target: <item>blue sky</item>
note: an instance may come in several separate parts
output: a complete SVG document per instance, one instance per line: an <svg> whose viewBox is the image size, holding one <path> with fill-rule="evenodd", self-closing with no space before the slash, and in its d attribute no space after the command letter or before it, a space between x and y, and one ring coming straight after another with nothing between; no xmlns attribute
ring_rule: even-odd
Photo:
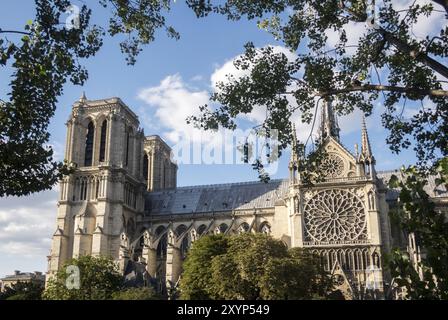
<svg viewBox="0 0 448 320"><path fill-rule="evenodd" d="M119 97L136 112L147 135L158 134L171 145L175 143L176 136L181 136L190 130L184 122L185 116L197 110L197 103L205 103L214 86L212 80L220 80L228 72L233 72L231 60L243 52L243 45L249 40L259 47L267 45L281 46L268 34L258 29L255 22L229 22L219 16L198 20L182 1L176 1L168 20L181 34L181 39L177 41L166 37L163 32L158 32L156 41L147 46L140 55L135 66L127 66L118 46L118 39L107 39L99 54L85 62L90 76L84 87L67 84L64 93L59 99L57 111L50 124L51 142L56 152L56 157L62 160L65 140L65 123L68 118L73 102L85 91L88 99L98 99L115 96ZM49 252L51 235L54 231L56 212L57 187L51 191L44 192L27 197L0 199L0 276L11 273L16 269L26 271L46 271L46 256ZM179 165L178 182L179 186L257 180L257 175L248 165ZM407 151L397 156L390 152L385 143L386 132L381 128L379 113L375 112L373 116L368 118L368 127L374 153L376 157L378 170L394 169L414 161L411 151ZM34 17L34 2L29 0L3 2L0 14L0 28L21 30L26 21ZM340 120L343 143L352 151L354 143L360 141L361 116L359 112ZM9 69L2 69L0 75L0 97L5 99L8 91ZM93 20L103 26L107 16L105 10L94 6ZM287 153L280 162L278 171L274 178L283 178L287 176ZM255 124L261 113L256 113L244 120L247 125ZM299 137L309 134L309 126L298 126ZM380 103L375 110L381 110ZM75 5L81 2L73 1Z"/></svg>

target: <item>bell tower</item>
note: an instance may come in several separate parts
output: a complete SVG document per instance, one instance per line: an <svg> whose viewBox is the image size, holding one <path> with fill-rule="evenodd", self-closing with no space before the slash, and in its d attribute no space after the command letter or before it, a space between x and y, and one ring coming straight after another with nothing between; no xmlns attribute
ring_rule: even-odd
<svg viewBox="0 0 448 320"><path fill-rule="evenodd" d="M75 171L59 180L60 194L58 204L57 227L53 237L51 251L49 258L49 275L54 274L67 260L84 255L101 255L119 259L120 243L120 235L124 233L131 237L135 233L137 217L144 211L144 193L146 189L143 167L144 132L139 127L138 117L118 98L90 100L83 94L81 98L73 104L72 112L66 124L67 132L65 158Z"/></svg>

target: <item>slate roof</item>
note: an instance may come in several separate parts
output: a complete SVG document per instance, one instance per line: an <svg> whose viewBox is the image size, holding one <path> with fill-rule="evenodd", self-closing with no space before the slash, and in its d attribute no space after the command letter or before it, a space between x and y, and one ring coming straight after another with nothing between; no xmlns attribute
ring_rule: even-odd
<svg viewBox="0 0 448 320"><path fill-rule="evenodd" d="M448 190L443 186L436 186L435 179L438 177L434 176L430 176L428 180L428 184L426 185L425 190L432 198L437 198L448 197ZM390 171L381 171L377 172L377 177L382 180L385 185L387 185L387 183L390 179L394 173L399 179L401 176L399 170L392 170ZM386 200L391 201L398 199L399 189L389 189L386 194Z"/></svg>
<svg viewBox="0 0 448 320"><path fill-rule="evenodd" d="M45 275L41 274L37 274L29 272L25 272L21 273L12 275L7 275L3 278L0 279L0 280L5 281L21 281L19 280L26 281L32 279L40 280L45 281Z"/></svg>
<svg viewBox="0 0 448 320"><path fill-rule="evenodd" d="M258 181L253 182L236 183L181 187L171 190L158 191L147 194L145 204L145 209L151 213L164 214L180 214L214 212L222 211L251 209L256 208L269 208L274 207L276 201L282 199L288 190L288 180L272 180L267 183Z"/></svg>
<svg viewBox="0 0 448 320"><path fill-rule="evenodd" d="M252 182L221 184L181 187L174 189L148 193L145 199L145 211L149 213L160 214L181 214L202 213L235 210L243 210L271 208L275 206L276 201L280 200L287 194L289 181L285 179L272 180L268 183L258 181ZM435 184L435 177L430 177L428 185L426 189L429 195L435 198L444 197L448 197L448 191L443 187L438 187L434 192ZM399 176L399 170L394 171L384 171L376 173L378 177L386 185L392 174ZM397 199L399 190L389 189L386 195L386 200L393 201Z"/></svg>

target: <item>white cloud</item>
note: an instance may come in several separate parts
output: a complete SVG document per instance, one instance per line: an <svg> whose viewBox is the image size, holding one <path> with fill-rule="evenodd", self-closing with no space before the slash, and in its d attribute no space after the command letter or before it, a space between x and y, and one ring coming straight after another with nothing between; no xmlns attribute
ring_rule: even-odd
<svg viewBox="0 0 448 320"><path fill-rule="evenodd" d="M249 70L240 70L235 67L234 62L238 59L243 55L238 55L226 61L226 62L221 65L218 65L210 77L211 89L216 92L218 89L216 85L219 82L228 83L228 75L232 75L233 79L238 79L244 76L249 74ZM263 122L266 117L266 110L265 106L254 106L252 112L248 114L241 115L241 119L242 118L251 122L255 124L259 124ZM274 53L283 53L291 63L297 58L297 54L282 46L272 46ZM296 103L291 100L291 103Z"/></svg>
<svg viewBox="0 0 448 320"><path fill-rule="evenodd" d="M54 231L57 211L57 188L25 197L12 197L0 198L0 256L8 256L7 260L2 261L0 272L5 274L14 270L19 269L23 270L30 263L30 259L40 260L49 254L51 241L51 237Z"/></svg>
<svg viewBox="0 0 448 320"><path fill-rule="evenodd" d="M138 92L138 98L143 101L155 110L154 114L162 128L164 137L174 143L178 142L184 135L194 136L199 130L186 123L186 118L192 115L197 115L199 111L198 107L209 103L209 93L206 91L191 90L178 73L166 77L156 86L143 89Z"/></svg>
<svg viewBox="0 0 448 320"><path fill-rule="evenodd" d="M206 149L215 146L219 143L214 132L205 132L195 128L190 124L186 124L185 119L191 115L199 114L198 106L209 103L209 92L193 88L178 74L166 76L158 85L143 89L138 92L138 98L146 103L151 109L140 108L144 125L150 122L150 127L158 127L168 141L175 144L183 137L188 136L195 142L200 141ZM216 82L227 82L227 75L231 75L236 79L246 75L247 71L238 70L232 63L242 55L238 55L216 67L210 78L210 91L217 90ZM356 110L352 114L340 118L339 123L343 136L361 129L361 111ZM297 138L303 141L307 139L313 124L302 123L300 111L295 111L290 120L296 124ZM255 125L262 123L266 116L266 107L256 105L251 113L239 117ZM291 62L296 58L296 54L281 46L274 46L274 52L283 52ZM320 123L320 111L316 120L313 130L313 138L317 135ZM297 104L293 97L287 96L291 106L295 106ZM226 151L233 146L226 145Z"/></svg>
<svg viewBox="0 0 448 320"><path fill-rule="evenodd" d="M419 40L425 39L427 35L431 37L439 34L441 29L445 27L448 23L444 9L433 1L425 0L395 0L392 5L395 10L399 12L400 17L403 18L407 14L409 7L413 4L422 6L428 4L432 4L437 11L433 11L430 16L420 15L417 21L411 28L411 36ZM347 46L355 46L358 44L359 40L368 29L367 23L361 22L354 22L352 21L343 26L347 37ZM339 35L338 31L332 30L326 30L328 49L332 49L339 41ZM346 49L348 54L354 54L356 50L356 47L350 47ZM382 7L384 5L382 1L377 2L378 7Z"/></svg>
<svg viewBox="0 0 448 320"><path fill-rule="evenodd" d="M446 16L445 18L446 13L443 7L435 3L435 1L423 0L397 0L392 3L395 10L405 10L409 8L412 4L422 6L428 4L432 4L435 10L427 17L421 14L416 24L412 28L412 33L414 37L420 40L425 38L427 36L435 36L440 32L441 28L445 27L448 23ZM404 16L408 11L401 11L401 17L405 17Z"/></svg>
<svg viewBox="0 0 448 320"><path fill-rule="evenodd" d="M242 70L235 68L234 61L240 58L243 55L238 55L228 60L223 64L216 67L210 78L211 86L214 91L218 90L217 89L216 84L218 82L222 82L227 83L227 75L232 75L236 79L248 74L248 70ZM274 53L283 53L287 57L289 61L293 61L297 58L297 54L282 46L272 46Z"/></svg>
<svg viewBox="0 0 448 320"><path fill-rule="evenodd" d="M347 54L354 54L356 51L356 47L351 47L358 45L359 40L367 30L367 25L364 23L349 22L342 28L345 30L347 38L347 46L348 46L346 50ZM328 38L327 41L327 45L328 49L332 49L336 46L339 41L339 31L331 29L324 31Z"/></svg>
<svg viewBox="0 0 448 320"><path fill-rule="evenodd" d="M201 145L203 159L209 155L209 150L214 149L223 152L227 155L230 151L236 154L234 140L228 140L228 135L222 132L218 133L210 131L204 131L193 127L193 125L185 123L188 116L195 115L199 115L199 106L210 104L209 98L211 93L206 90L202 90L192 87L189 83L185 82L179 74L173 74L166 77L157 85L142 89L138 93L138 99L142 100L149 108L139 108L142 121L145 126L152 129L158 128L163 138L175 145L183 142L188 137L189 141ZM216 90L216 82L221 81L225 82L227 79L227 75L231 74L236 79L246 74L246 71L237 70L232 62L241 56L239 55L216 67L210 78L210 92ZM266 108L263 106L256 106L250 114L243 115L239 118L248 121L253 125L262 123L266 116ZM295 59L296 55L283 47L275 46L273 52L283 52L291 61ZM189 82L198 81L202 78L198 76L191 78ZM179 157L176 146L174 146L174 154ZM239 135L235 140L240 141ZM193 162L197 163L194 159Z"/></svg>
<svg viewBox="0 0 448 320"><path fill-rule="evenodd" d="M209 104L209 100L210 92L193 88L187 83L182 78L178 73L164 78L158 85L142 89L138 93L138 98L143 101L153 109L151 110L140 108L144 126L151 127L157 126L161 129L163 137L173 143L179 142L181 138L187 136L191 137L193 141L199 139L203 142L208 143L214 143L216 136L211 132L204 132L185 122L186 118L190 116L199 114L199 106ZM238 55L228 60L224 63L216 67L210 78L210 87L211 91L217 90L216 83L221 81L226 83L228 74L237 79L248 73L246 71L238 70L232 63L242 55ZM253 111L249 114L241 116L242 118L256 124L260 123L265 119L266 113L265 107L254 107ZM278 46L273 46L274 52L283 52L292 62L297 56L284 47ZM190 81L200 81L203 77L199 75L190 79ZM157 122L151 119L156 118Z"/></svg>

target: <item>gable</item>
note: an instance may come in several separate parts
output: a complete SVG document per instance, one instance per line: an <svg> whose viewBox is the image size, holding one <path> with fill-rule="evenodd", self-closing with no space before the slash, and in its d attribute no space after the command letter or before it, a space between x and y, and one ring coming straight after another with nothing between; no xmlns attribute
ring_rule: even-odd
<svg viewBox="0 0 448 320"><path fill-rule="evenodd" d="M327 153L327 158L323 160L322 166L323 173L329 178L336 178L351 177L356 176L356 159L345 147L332 137L328 137L324 144L324 148Z"/></svg>

